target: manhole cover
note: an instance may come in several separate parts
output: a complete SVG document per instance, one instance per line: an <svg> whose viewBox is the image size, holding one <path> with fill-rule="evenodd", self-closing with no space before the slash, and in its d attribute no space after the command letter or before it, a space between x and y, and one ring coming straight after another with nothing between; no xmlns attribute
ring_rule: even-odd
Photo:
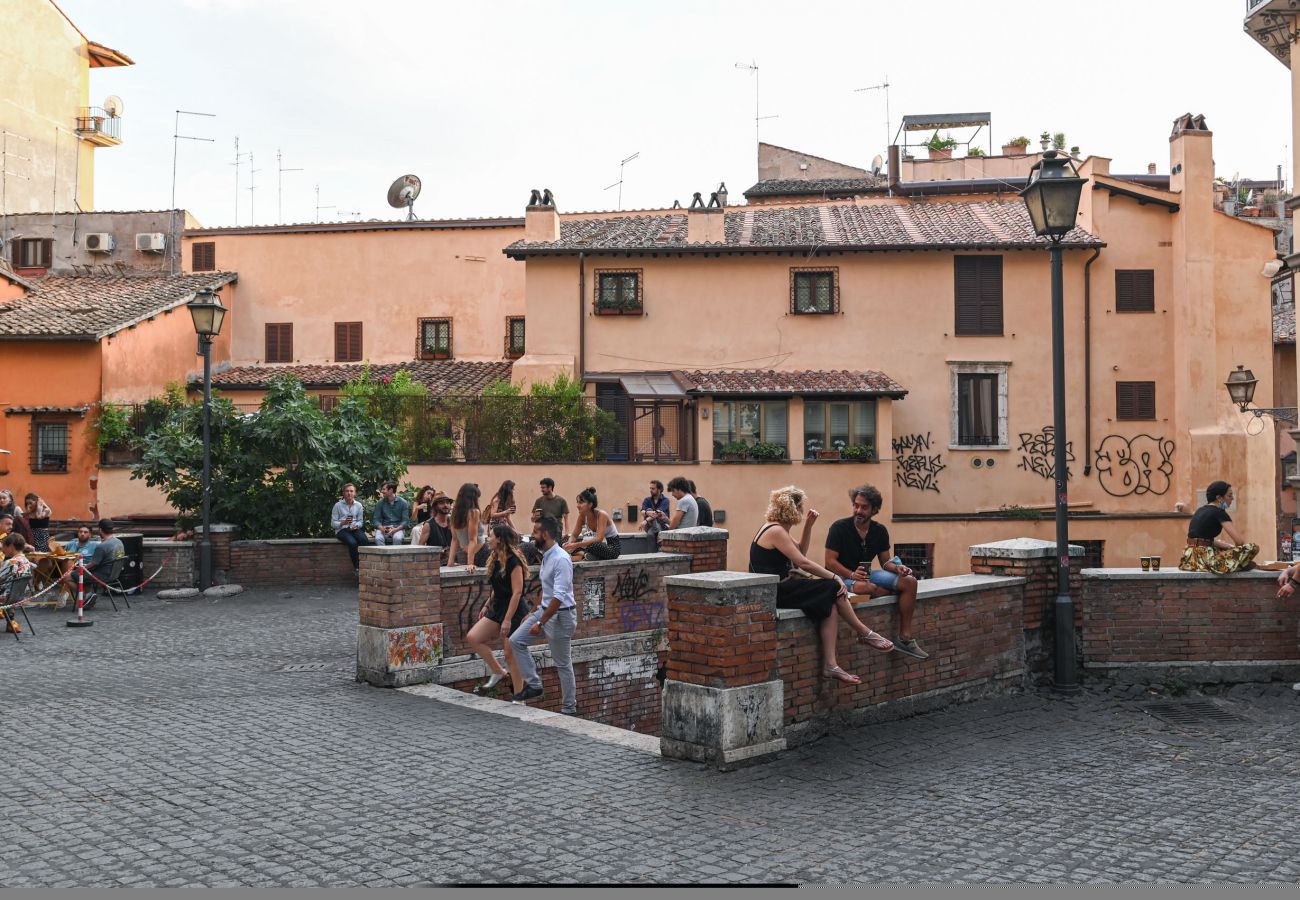
<svg viewBox="0 0 1300 900"><path fill-rule="evenodd" d="M1246 721L1243 717L1224 709L1209 701L1189 701L1179 703L1163 702L1146 704L1143 708L1149 715L1175 725L1241 724Z"/></svg>
<svg viewBox="0 0 1300 900"><path fill-rule="evenodd" d="M323 671L330 668L330 664L326 663L306 663L302 664L292 664L283 666L277 671L284 672L308 672Z"/></svg>

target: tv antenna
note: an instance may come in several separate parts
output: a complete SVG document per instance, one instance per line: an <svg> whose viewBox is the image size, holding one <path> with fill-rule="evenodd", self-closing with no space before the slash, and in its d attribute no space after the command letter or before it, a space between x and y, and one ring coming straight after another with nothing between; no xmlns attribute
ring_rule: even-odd
<svg viewBox="0 0 1300 900"><path fill-rule="evenodd" d="M408 212L408 222L415 219L413 208L414 201L419 196L421 188L421 182L419 178L411 173L398 178L391 184L387 194L387 201L390 206L396 208L406 208Z"/></svg>
<svg viewBox="0 0 1300 900"><path fill-rule="evenodd" d="M243 157L249 157L251 162L252 152L247 152L241 153L239 150L239 138L237 135L234 140L235 154L235 162L232 164L235 168L235 204L234 225L238 226L239 192L239 172Z"/></svg>
<svg viewBox="0 0 1300 900"><path fill-rule="evenodd" d="M778 118L780 116L775 114L766 116L761 115L760 111L759 72L759 67L755 61L751 61L750 65L739 62L735 64L735 69L742 69L751 71L754 77L755 93L755 115L756 145L760 140L759 129L761 120Z"/></svg>
<svg viewBox="0 0 1300 900"><path fill-rule="evenodd" d="M336 206L332 204L328 205L324 205L320 204L320 186L318 182L315 186L316 204L316 222L320 223L320 211L323 209L336 209Z"/></svg>
<svg viewBox="0 0 1300 900"><path fill-rule="evenodd" d="M302 172L303 168L285 168L282 164L282 156L281 152L277 147L277 224L283 224L282 209L282 176L284 172Z"/></svg>
<svg viewBox="0 0 1300 900"><path fill-rule="evenodd" d="M251 150L248 154L249 160L249 165L250 185L247 189L250 193L250 225L255 225L255 194L256 188L255 175L262 170L254 169L254 156Z"/></svg>
<svg viewBox="0 0 1300 900"><path fill-rule="evenodd" d="M886 114L886 138L885 147L888 148L891 138L891 124L889 97L889 92L890 84L886 73L885 80L880 84L869 86L863 88L855 89L854 93L878 90L883 90L885 98Z"/></svg>
<svg viewBox="0 0 1300 900"><path fill-rule="evenodd" d="M178 140L183 139L206 142L214 142L214 139L179 134L179 119L180 115L210 117L215 118L217 115L201 112L179 110L175 110L175 122L173 138L173 171L171 201L171 208L175 210L175 196L178 148Z"/></svg>
<svg viewBox="0 0 1300 900"><path fill-rule="evenodd" d="M624 182L624 168L627 163L634 160L639 157L639 150L628 157L624 158L620 163L620 175L619 180L603 189L608 190L617 187L619 188L618 197L618 208L621 212L622 206L622 186Z"/></svg>

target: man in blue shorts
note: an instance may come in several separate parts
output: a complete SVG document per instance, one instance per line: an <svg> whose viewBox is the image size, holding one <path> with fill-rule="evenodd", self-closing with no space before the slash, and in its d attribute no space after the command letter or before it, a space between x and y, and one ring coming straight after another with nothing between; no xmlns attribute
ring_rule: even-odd
<svg viewBox="0 0 1300 900"><path fill-rule="evenodd" d="M889 553L891 544L887 529L872 518L880 512L883 501L880 492L870 484L853 488L850 494L853 506L853 515L833 522L828 532L825 547L825 567L843 580L850 593L869 596L896 594L899 617L898 634L894 639L895 647L899 652L917 659L927 659L930 655L921 648L913 636L911 628L917 594L917 580L910 569ZM872 570L872 558L879 559L880 569Z"/></svg>

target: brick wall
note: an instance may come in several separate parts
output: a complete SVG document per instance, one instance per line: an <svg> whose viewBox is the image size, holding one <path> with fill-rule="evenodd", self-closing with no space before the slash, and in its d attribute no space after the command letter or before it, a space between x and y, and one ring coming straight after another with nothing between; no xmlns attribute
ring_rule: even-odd
<svg viewBox="0 0 1300 900"><path fill-rule="evenodd" d="M1013 559L982 556L971 556L971 573L989 575L1025 578L1024 597L1024 630L1032 631L1053 625L1050 613L1056 597L1058 572L1057 561L1054 556L1025 559ZM1070 592L1075 602L1075 628L1083 627L1082 612L1078 600L1082 587L1080 558L1071 558Z"/></svg>
<svg viewBox="0 0 1300 900"><path fill-rule="evenodd" d="M659 536L659 548L661 552L688 555L691 559L689 572L721 571L727 568L728 539L730 534L724 529L704 527L695 527L661 532Z"/></svg>
<svg viewBox="0 0 1300 900"><path fill-rule="evenodd" d="M408 627L442 622L442 606L440 602L440 568L432 563L439 558L427 547L360 547L361 576L358 588L359 616L361 625L387 629ZM337 549L347 554L341 544Z"/></svg>
<svg viewBox="0 0 1300 900"><path fill-rule="evenodd" d="M913 624L914 635L931 655L925 662L895 653L884 654L856 642L848 627L841 625L837 653L840 666L863 679L860 685L848 685L823 676L818 636L812 622L797 611L778 611L776 663L784 686L786 737L793 743L825 730L837 722L884 716L888 705L903 700L941 696L950 703L953 693L981 696L1022 685L1024 671L1024 646L1021 593L1025 584L999 577L961 584L970 575L922 581ZM891 637L897 633L895 597L884 597L855 604L860 618L874 630Z"/></svg>
<svg viewBox="0 0 1300 900"><path fill-rule="evenodd" d="M227 542L224 554L227 560L224 566L218 563L217 540L221 535L214 532L214 570L225 572L225 581L245 585L355 585L357 581L346 548L337 539L300 539L239 541Z"/></svg>
<svg viewBox="0 0 1300 900"><path fill-rule="evenodd" d="M666 627L667 599L663 584L663 577L687 572L692 559L684 555L659 553L630 555L608 561L584 561L574 565L574 590L579 612L578 637L604 636ZM492 593L485 576L480 572L468 576L458 567L443 572L440 586L445 647L449 654L465 653L464 636L478 619L479 612ZM540 595L539 569L534 566L525 582L525 598L535 605Z"/></svg>
<svg viewBox="0 0 1300 900"><path fill-rule="evenodd" d="M189 541L172 542L164 540L160 541L146 539L143 548L143 567L146 578L162 566L162 570L149 584L148 589L157 590L185 587L194 587L197 582L197 543Z"/></svg>
<svg viewBox="0 0 1300 900"><path fill-rule="evenodd" d="M1128 570L1086 570L1083 580L1083 653L1087 665L1165 662L1213 662L1217 665L1239 661L1300 661L1300 599L1276 600L1276 572L1246 572L1224 577L1182 572L1141 573Z"/></svg>
<svg viewBox="0 0 1300 900"><path fill-rule="evenodd" d="M726 605L719 605L716 590L687 586L674 587L668 614L668 638L670 650L667 663L667 677L680 682L718 688L737 687L776 678L777 663L777 618L765 599L771 589L760 587L738 587L728 591Z"/></svg>

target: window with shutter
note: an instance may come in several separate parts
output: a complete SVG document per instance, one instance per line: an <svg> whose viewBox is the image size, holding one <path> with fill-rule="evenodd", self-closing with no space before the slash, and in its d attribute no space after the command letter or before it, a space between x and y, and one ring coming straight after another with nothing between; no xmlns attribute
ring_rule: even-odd
<svg viewBox="0 0 1300 900"><path fill-rule="evenodd" d="M359 362L363 359L362 344L362 322L340 322L335 324L335 362Z"/></svg>
<svg viewBox="0 0 1300 900"><path fill-rule="evenodd" d="M52 264L52 239L33 238L35 239L19 239L11 242L11 262L14 268L50 268Z"/></svg>
<svg viewBox="0 0 1300 900"><path fill-rule="evenodd" d="M419 359L429 360L452 359L452 320L448 318L428 318L419 320L419 343L417 355Z"/></svg>
<svg viewBox="0 0 1300 900"><path fill-rule="evenodd" d="M216 267L215 260L215 242L197 242L192 244L192 271L215 271Z"/></svg>
<svg viewBox="0 0 1300 900"><path fill-rule="evenodd" d="M293 361L292 330L292 323L268 323L265 327L265 353L264 360L268 363L288 363Z"/></svg>
<svg viewBox="0 0 1300 900"><path fill-rule="evenodd" d="M1156 418L1155 399L1155 382L1151 381L1116 382L1116 420L1151 420Z"/></svg>
<svg viewBox="0 0 1300 900"><path fill-rule="evenodd" d="M1139 312L1154 312L1154 270L1145 269L1143 270L1116 270L1116 311L1128 313Z"/></svg>
<svg viewBox="0 0 1300 900"><path fill-rule="evenodd" d="M831 314L839 311L839 292L837 272L836 268L824 269L791 269L791 300L790 309L793 314Z"/></svg>
<svg viewBox="0 0 1300 900"><path fill-rule="evenodd" d="M961 336L999 336L1003 334L1003 261L1001 256L956 256L954 260L955 282L955 334Z"/></svg>

